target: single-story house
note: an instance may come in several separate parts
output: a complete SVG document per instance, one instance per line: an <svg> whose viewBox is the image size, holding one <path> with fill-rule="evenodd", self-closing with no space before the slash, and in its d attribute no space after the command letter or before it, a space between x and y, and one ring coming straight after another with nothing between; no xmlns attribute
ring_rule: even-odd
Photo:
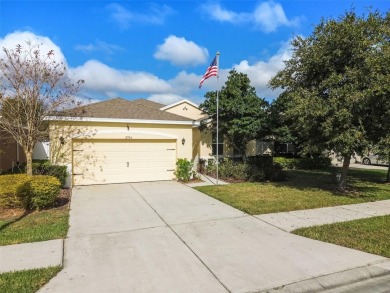
<svg viewBox="0 0 390 293"><path fill-rule="evenodd" d="M216 151L216 143L213 139L213 133L209 130L199 131L200 120L207 118L195 103L185 99L169 105L165 105L148 100L142 99L131 101L120 98L113 99L86 105L77 110L78 115L70 114L65 117L50 117L50 157L57 156L54 161L68 166L72 185L82 185L163 180L173 180L177 158L185 158L197 164L199 158L207 159L212 158ZM249 154L263 151L264 146L254 141L248 145ZM229 155L233 154L226 143L221 140L219 149L221 155ZM60 151L54 152L54 147ZM70 130L68 134L65 129Z"/></svg>

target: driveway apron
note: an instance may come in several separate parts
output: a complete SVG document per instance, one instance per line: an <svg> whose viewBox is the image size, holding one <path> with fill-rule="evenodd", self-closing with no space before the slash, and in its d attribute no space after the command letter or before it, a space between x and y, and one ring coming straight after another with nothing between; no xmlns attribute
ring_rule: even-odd
<svg viewBox="0 0 390 293"><path fill-rule="evenodd" d="M69 235L65 242L65 268L43 288L41 292L255 292L369 265L375 266L385 262L386 258L301 237L283 231L254 217L245 214L180 183L178 182L157 182L79 187L74 189L72 198Z"/></svg>

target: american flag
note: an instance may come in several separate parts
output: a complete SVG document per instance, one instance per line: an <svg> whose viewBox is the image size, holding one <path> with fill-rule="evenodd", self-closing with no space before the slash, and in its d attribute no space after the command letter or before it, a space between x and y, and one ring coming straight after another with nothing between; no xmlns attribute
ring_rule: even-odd
<svg viewBox="0 0 390 293"><path fill-rule="evenodd" d="M218 74L217 55L213 60L209 67L207 69L200 82L199 87L200 88L205 80L212 76L217 76Z"/></svg>

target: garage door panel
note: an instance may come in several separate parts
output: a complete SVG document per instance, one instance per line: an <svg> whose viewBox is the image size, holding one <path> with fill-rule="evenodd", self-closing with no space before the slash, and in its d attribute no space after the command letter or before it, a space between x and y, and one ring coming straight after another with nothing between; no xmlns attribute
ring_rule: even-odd
<svg viewBox="0 0 390 293"><path fill-rule="evenodd" d="M90 141L79 141L74 145L73 160L74 185L82 185L112 183L148 181L159 180L170 180L174 177L173 172L175 168L176 154L176 141L172 140L164 140L136 141L100 140Z"/></svg>

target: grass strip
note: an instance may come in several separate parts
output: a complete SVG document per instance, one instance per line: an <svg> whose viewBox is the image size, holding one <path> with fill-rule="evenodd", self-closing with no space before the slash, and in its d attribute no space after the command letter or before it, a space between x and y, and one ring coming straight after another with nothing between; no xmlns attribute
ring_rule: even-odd
<svg viewBox="0 0 390 293"><path fill-rule="evenodd" d="M42 287L62 269L60 266L38 269L26 270L13 272L9 272L0 274L0 292L15 293L30 293L35 292Z"/></svg>
<svg viewBox="0 0 390 293"><path fill-rule="evenodd" d="M293 231L294 234L310 238L343 246L383 256L389 258L390 256L390 216L379 216L381 217L376 217L345 222L306 228L303 228Z"/></svg>
<svg viewBox="0 0 390 293"><path fill-rule="evenodd" d="M246 213L255 215L260 214L291 211L349 204L353 204L388 199L390 199L390 184L384 183L386 176L386 171L380 170L350 170L348 184L349 192L345 194L338 193L335 181L335 174L339 169L333 168L328 170L322 171L313 170L309 171L295 170L287 171L287 180L283 182L250 182L216 186L208 186L196 187L196 189L236 208Z"/></svg>
<svg viewBox="0 0 390 293"><path fill-rule="evenodd" d="M43 210L20 216L16 218L0 218L0 245L9 245L22 243L43 241L55 239L65 238L68 230L68 226L69 212L67 208L56 208L58 209Z"/></svg>

